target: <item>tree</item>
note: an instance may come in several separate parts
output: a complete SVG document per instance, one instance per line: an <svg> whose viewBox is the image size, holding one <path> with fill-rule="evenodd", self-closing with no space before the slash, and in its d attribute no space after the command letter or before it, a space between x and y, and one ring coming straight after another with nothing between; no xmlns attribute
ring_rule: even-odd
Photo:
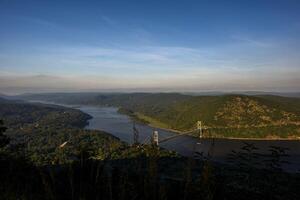
<svg viewBox="0 0 300 200"><path fill-rule="evenodd" d="M1 148L8 144L9 142L9 140L7 136L3 134L6 130L7 129L4 125L2 120L0 120L0 148Z"/></svg>

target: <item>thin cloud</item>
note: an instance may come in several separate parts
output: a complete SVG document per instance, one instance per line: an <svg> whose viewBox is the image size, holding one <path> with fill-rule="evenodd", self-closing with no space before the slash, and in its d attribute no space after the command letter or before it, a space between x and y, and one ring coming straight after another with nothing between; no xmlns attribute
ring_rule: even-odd
<svg viewBox="0 0 300 200"><path fill-rule="evenodd" d="M275 45L272 43L261 40L255 39L248 37L240 35L232 35L231 38L243 44L247 44L248 45L257 47L266 48L272 47Z"/></svg>
<svg viewBox="0 0 300 200"><path fill-rule="evenodd" d="M101 19L102 21L111 26L116 26L118 24L117 21L107 16L102 16Z"/></svg>

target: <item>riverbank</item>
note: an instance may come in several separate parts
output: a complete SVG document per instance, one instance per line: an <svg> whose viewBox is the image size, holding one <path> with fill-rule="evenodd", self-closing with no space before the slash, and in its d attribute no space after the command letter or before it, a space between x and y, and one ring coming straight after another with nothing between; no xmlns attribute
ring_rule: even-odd
<svg viewBox="0 0 300 200"><path fill-rule="evenodd" d="M155 129L156 128L161 129L166 131L170 131L175 133L180 134L184 132L187 132L191 130L187 130L183 131L173 129L168 127L168 125L153 118L140 113L133 113L132 111L130 115L129 115L123 112L119 112L122 114L125 114L129 116L132 120L136 121L136 122L145 124ZM204 135L203 139L204 138L207 139L211 138L220 139L237 140L252 141L250 140L257 141L300 141L300 137L292 137L284 138L275 136L271 136L263 138L247 137L224 137L220 136L208 137ZM197 138L195 135L191 134L186 134L188 135Z"/></svg>
<svg viewBox="0 0 300 200"><path fill-rule="evenodd" d="M186 130L182 131L170 128L169 127L168 125L153 118L137 112L133 112L119 107L120 108L117 108L119 114L127 115L132 120L138 123L146 125L154 129L159 129L179 134L183 132L186 132L191 130ZM274 136L264 137L266 138L245 137L229 137L215 136L212 138L219 139L235 140L248 141L296 141L300 141L300 137L290 137L286 138ZM31 101L29 102L35 103L39 103L52 104L61 106L70 107L76 109L80 109L81 106L86 106L84 105L73 105L61 104L53 102L41 101ZM199 138L198 137L192 134L187 134L190 136L195 138ZM213 137L208 137L204 135L203 139L208 139ZM102 108L104 106L94 105L96 107Z"/></svg>
<svg viewBox="0 0 300 200"><path fill-rule="evenodd" d="M287 141L281 140L245 140L220 138L214 140L214 152L212 156L212 160L223 163L227 163L228 156L233 150L238 151L245 145L244 141L252 144L259 149L259 153L268 155L270 146L282 147L288 149L288 154L289 156L286 160L290 163L284 165L284 169L288 171L298 171L300 163L300 150L299 141L291 140ZM118 107L81 106L80 110L93 116L86 129L93 130L100 130L108 132L117 137L131 145L133 141L133 123L131 118L126 115L118 113ZM195 152L202 152L206 156L212 145L212 139L201 139L187 135L183 135L159 144L159 146L169 150L177 152L180 155L189 157L195 155ZM155 128L144 124L136 123L135 126L139 132L139 141L142 143L149 142L149 138ZM158 129L159 133L159 141L177 135L174 132L161 129Z"/></svg>

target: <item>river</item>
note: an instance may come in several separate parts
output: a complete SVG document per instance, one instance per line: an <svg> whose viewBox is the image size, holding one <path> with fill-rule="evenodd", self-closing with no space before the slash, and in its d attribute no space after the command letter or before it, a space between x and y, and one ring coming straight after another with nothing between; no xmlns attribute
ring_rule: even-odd
<svg viewBox="0 0 300 200"><path fill-rule="evenodd" d="M166 149L175 151L184 156L190 156L194 155L194 152L204 152L205 156L209 150L214 160L221 162L226 162L229 153L233 150L239 150L244 144L244 142L253 143L258 148L260 153L267 153L270 146L278 146L288 148L287 154L290 156L285 159L290 163L285 165L282 167L290 171L296 171L300 169L300 141L286 140L246 140L215 139L212 147L212 139L200 139L189 136L180 136L160 144L159 145ZM77 108L93 117L89 122L89 125L86 126L86 129L102 130L110 133L128 143L132 143L133 139L133 122L128 116L118 113L116 108L110 107L80 106L75 108ZM139 131L139 138L140 142L148 141L147 139L150 137L154 129L159 132L159 140L175 135L175 133L141 124L136 124L136 127Z"/></svg>
<svg viewBox="0 0 300 200"><path fill-rule="evenodd" d="M180 136L159 144L159 146L169 150L175 151L181 155L186 156L193 156L197 152L202 153L206 156L209 151L213 159L218 162L227 162L228 155L234 150L239 151L245 144L245 142L254 144L259 149L258 153L264 154L269 153L269 146L280 146L288 149L286 153L289 155L284 160L288 162L287 164L283 164L282 166L285 170L293 172L300 171L300 140L248 140L226 139L201 139L186 135L184 136ZM118 113L118 109L114 107L102 107L96 106L76 105L78 106L61 104L43 101L29 101L33 103L38 103L53 104L78 109L85 113L86 113L93 117L89 120L89 124L84 129L97 130L101 130L109 133L130 144L133 142L133 121L126 115ZM153 131L156 130L159 132L159 140L176 135L177 133L172 132L142 124L137 124L135 125L139 132L139 141L142 143L148 141Z"/></svg>

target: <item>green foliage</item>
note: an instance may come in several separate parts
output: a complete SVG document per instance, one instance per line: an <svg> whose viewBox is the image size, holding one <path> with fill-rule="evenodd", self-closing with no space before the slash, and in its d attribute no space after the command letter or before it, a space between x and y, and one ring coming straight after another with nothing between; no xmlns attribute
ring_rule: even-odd
<svg viewBox="0 0 300 200"><path fill-rule="evenodd" d="M146 147L130 147L115 137L105 132L93 130L86 130L79 128L87 123L90 116L85 114L80 111L63 107L41 104L32 104L20 102L7 101L0 103L0 116L4 118L7 126L9 127L7 134L11 140L9 147L6 148L8 154L20 157L24 157L29 161L37 165L62 164L70 163L82 159L82 157L88 158L92 158L101 160L126 158L138 156L149 156L149 149ZM167 151L161 150L161 156L173 155ZM0 138L4 140L4 135L0 134ZM1 123L0 125L1 130L5 130Z"/></svg>
<svg viewBox="0 0 300 200"><path fill-rule="evenodd" d="M122 94L72 93L74 94L45 94L29 95L24 98L29 99L54 101L59 103L86 104L105 106L112 106L119 107L120 112L144 123L149 123L158 127L183 131L191 130L196 128L196 123L198 120L203 122L205 130L205 136L244 138L295 138L300 137L300 98L293 98L267 95L261 96L231 95L209 96L192 96L173 93L144 93Z"/></svg>
<svg viewBox="0 0 300 200"><path fill-rule="evenodd" d="M4 123L11 129L23 129L37 127L41 126L45 127L49 126L50 127L73 127L71 126L78 127L84 127L86 124L88 122L86 121L92 117L78 110L52 105L27 103L10 101L0 103L0 118L4 119Z"/></svg>
<svg viewBox="0 0 300 200"><path fill-rule="evenodd" d="M130 105L124 98L121 102L111 104L129 110L129 114L135 118L140 117L155 126L183 131L191 130L196 128L196 122L199 120L203 122L205 131L204 135L208 137L212 136L217 137L252 138L295 138L300 136L300 116L298 111L300 107L299 98L289 98L279 97L277 101L275 96L271 98L256 96L229 95L221 96L211 96L189 97L185 96L181 98L177 96L167 96L167 99L163 94L159 100L157 95L150 95L144 96L145 100L132 94ZM153 96L157 97L155 101ZM148 98L154 101L147 100Z"/></svg>
<svg viewBox="0 0 300 200"><path fill-rule="evenodd" d="M204 162L185 158L175 157L157 157L158 150L152 149L150 157L138 156L131 158L124 158L99 160L85 159L64 165L34 166L24 160L18 159L0 160L0 166L2 167L0 171L0 187L1 195L0 199L74 199L118 199L122 200L137 199L202 199L206 200L215 199L251 200L255 199L298 200L300 196L299 188L300 180L299 174L290 174L282 172L253 168L253 164L247 164L247 159L243 160L244 165L242 169L236 166L218 166L211 162ZM253 155L247 155L247 152L251 154L253 147L247 146L243 151L245 157L253 159Z"/></svg>
<svg viewBox="0 0 300 200"><path fill-rule="evenodd" d="M4 121L0 120L0 148L1 148L8 144L9 142L9 140L5 134L4 136L4 132L5 132L7 128L5 126L4 128L3 122Z"/></svg>
<svg viewBox="0 0 300 200"><path fill-rule="evenodd" d="M81 154L82 152L86 153L86 156L91 157L97 156L99 152L105 152L109 149L114 145L123 145L118 139L106 133L99 131L92 131L79 129L75 128L63 129L45 129L47 130L42 129L35 129L29 134L19 134L12 136L12 142L19 146L21 145L22 147L19 152L29 160L34 163L38 165L56 164L60 164L69 163L81 159ZM15 152L16 151L13 145L10 151ZM61 146L66 142L66 143L62 148Z"/></svg>
<svg viewBox="0 0 300 200"><path fill-rule="evenodd" d="M113 145L113 144L124 145L119 139L101 131L92 131L80 129L82 127L87 124L87 120L91 118L89 115L85 114L78 110L57 106L41 104L34 104L11 101L2 101L0 104L0 117L5 120L5 125L8 127L6 135L10 138L10 145L6 149L7 152L12 155L24 157L34 164L39 165L58 164L69 163L81 159L82 153L83 152L87 153L88 158L94 156L100 151L105 151ZM5 130L0 121L1 131ZM4 140L4 136L1 132L0 138Z"/></svg>
<svg viewBox="0 0 300 200"><path fill-rule="evenodd" d="M295 200L300 198L299 188L300 178L298 174L292 174L284 173L281 169L281 165L285 163L286 149L278 147L270 147L270 155L263 155L257 154L257 148L251 144L247 144L239 151L235 151L231 156L233 165L227 166L213 163L208 157L203 159L196 160L179 157L173 152L166 151L155 147L142 145L128 146L109 134L99 131L89 131L78 128L88 120L81 112L68 109L39 105L23 104L15 106L9 105L9 113L6 108L0 107L1 115L7 117L5 123L12 125L6 132L11 140L6 150L7 155L0 157L0 199L129 199L236 199L240 200L265 199ZM28 112L16 120L11 115L20 112L19 108ZM5 130L1 122L0 133ZM68 112L68 117L60 114Z"/></svg>

